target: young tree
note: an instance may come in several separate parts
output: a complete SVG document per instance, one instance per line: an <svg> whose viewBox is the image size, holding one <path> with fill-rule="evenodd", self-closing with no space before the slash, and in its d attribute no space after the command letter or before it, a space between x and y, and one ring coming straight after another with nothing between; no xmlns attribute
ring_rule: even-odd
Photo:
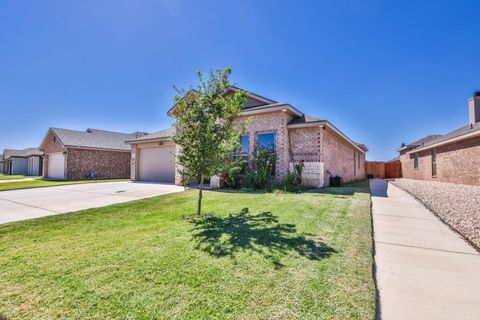
<svg viewBox="0 0 480 320"><path fill-rule="evenodd" d="M223 163L239 148L239 138L241 127L236 125L234 121L243 107L247 97L245 92L238 90L230 94L226 94L227 90L233 84L227 79L231 73L231 68L210 71L209 76L204 76L199 70L197 74L199 83L196 89L180 90L174 87L177 92L175 99L176 105L173 113L176 118L176 126L177 132L174 140L180 148L180 152L176 162L183 167L183 175L196 179L199 183L199 192L197 214L201 215L202 193L205 178L219 174Z"/></svg>

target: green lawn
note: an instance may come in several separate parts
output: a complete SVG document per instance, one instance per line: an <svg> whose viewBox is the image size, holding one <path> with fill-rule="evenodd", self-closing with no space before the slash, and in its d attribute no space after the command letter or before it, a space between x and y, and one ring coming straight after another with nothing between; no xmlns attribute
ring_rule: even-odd
<svg viewBox="0 0 480 320"><path fill-rule="evenodd" d="M76 184L106 182L128 181L128 179L110 179L108 180L83 180L73 181L63 180L59 181L49 180L29 180L25 181L5 182L0 183L0 191L3 191L21 189L36 188L54 186Z"/></svg>
<svg viewBox="0 0 480 320"><path fill-rule="evenodd" d="M375 290L372 278L372 248L369 193L365 183L349 187L320 190L295 194L278 192L268 193L225 192L205 191L204 196L204 209L215 216L206 220L182 220L182 216L195 212L197 191L193 190L117 205L0 226L0 313L10 319L308 319L375 319Z"/></svg>
<svg viewBox="0 0 480 320"><path fill-rule="evenodd" d="M8 180L21 179L34 178L32 179L41 178L40 176L34 176L16 175L6 175L0 174L0 180Z"/></svg>

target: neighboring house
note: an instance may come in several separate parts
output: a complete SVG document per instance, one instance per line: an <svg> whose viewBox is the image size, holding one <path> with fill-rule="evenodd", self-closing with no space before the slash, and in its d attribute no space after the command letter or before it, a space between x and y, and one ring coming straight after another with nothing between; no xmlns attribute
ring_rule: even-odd
<svg viewBox="0 0 480 320"><path fill-rule="evenodd" d="M43 153L37 148L28 148L23 150L5 149L3 155L4 166L3 173L10 175L24 175L37 176L42 175L42 171L43 167L42 165Z"/></svg>
<svg viewBox="0 0 480 320"><path fill-rule="evenodd" d="M444 135L431 135L409 144L404 144L397 150L400 154L400 158L402 165L403 177L409 179L428 180L432 180L462 184L476 185L480 185L480 92L476 92L469 100L469 124Z"/></svg>
<svg viewBox="0 0 480 320"><path fill-rule="evenodd" d="M42 142L40 148L45 153L44 162L44 172L43 177L48 179L71 180L77 180L91 178L104 179L127 178L130 176L130 154L131 146L124 141L144 136L146 133L136 132L131 134L92 129L88 129L85 131L79 131L55 128L50 128Z"/></svg>
<svg viewBox="0 0 480 320"><path fill-rule="evenodd" d="M345 182L365 178L365 154L368 150L365 146L354 142L328 121L307 116L288 103L282 103L248 92L248 97L244 108L239 115L238 122L251 121L245 134L241 136L242 153L249 156L257 145L269 148L275 153L277 158L275 177L280 180L284 179L289 171L293 171L293 163L303 161L305 165L303 173L303 184L310 186L319 187L328 185L330 176L340 175ZM173 182L177 185L181 184L181 177L175 164L175 156L179 151L172 139L176 130L173 128L127 141L132 145L131 180L144 180ZM175 106L169 110L168 115L172 117ZM240 89L232 87L227 94Z"/></svg>
<svg viewBox="0 0 480 320"><path fill-rule="evenodd" d="M3 154L1 154L0 157L0 174L3 174L4 172L4 163Z"/></svg>

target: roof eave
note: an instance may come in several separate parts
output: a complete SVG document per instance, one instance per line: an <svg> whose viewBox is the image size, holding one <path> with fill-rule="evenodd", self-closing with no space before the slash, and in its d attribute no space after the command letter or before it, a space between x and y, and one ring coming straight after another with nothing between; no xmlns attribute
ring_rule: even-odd
<svg viewBox="0 0 480 320"><path fill-rule="evenodd" d="M257 107L250 109L246 109L242 110L239 114L239 116L249 116L253 115L269 113L278 112L284 112L297 117L303 116L303 113L302 113L298 110L289 104L285 103L283 103L273 106L265 106Z"/></svg>
<svg viewBox="0 0 480 320"><path fill-rule="evenodd" d="M287 128L290 129L300 128L311 127L318 127L322 128L324 127L326 122L324 121L316 121L312 122L303 123L295 124L291 124L287 125Z"/></svg>
<svg viewBox="0 0 480 320"><path fill-rule="evenodd" d="M431 149L437 147L453 143L480 136L480 130L479 130L472 132L459 136L442 141L435 143L431 145L425 146L411 150L411 151L407 152L407 154L410 154L419 152Z"/></svg>
<svg viewBox="0 0 480 320"><path fill-rule="evenodd" d="M124 142L131 145L136 144L145 143L149 142L166 141L173 141L173 137L165 137L163 138L156 138L137 140L128 140Z"/></svg>
<svg viewBox="0 0 480 320"><path fill-rule="evenodd" d="M75 149L92 150L108 151L119 152L131 152L131 149L121 149L111 148L93 147L82 146L70 145L64 145L64 147L68 149L69 148Z"/></svg>

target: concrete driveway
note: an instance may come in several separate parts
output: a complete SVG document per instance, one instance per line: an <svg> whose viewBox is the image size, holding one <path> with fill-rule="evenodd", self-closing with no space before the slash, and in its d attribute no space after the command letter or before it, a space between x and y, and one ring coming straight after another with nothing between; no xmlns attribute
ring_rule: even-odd
<svg viewBox="0 0 480 320"><path fill-rule="evenodd" d="M6 191L0 192L0 224L58 214L98 207L166 194L183 191L183 187L168 184L133 182L113 182L70 185L19 190Z"/></svg>

